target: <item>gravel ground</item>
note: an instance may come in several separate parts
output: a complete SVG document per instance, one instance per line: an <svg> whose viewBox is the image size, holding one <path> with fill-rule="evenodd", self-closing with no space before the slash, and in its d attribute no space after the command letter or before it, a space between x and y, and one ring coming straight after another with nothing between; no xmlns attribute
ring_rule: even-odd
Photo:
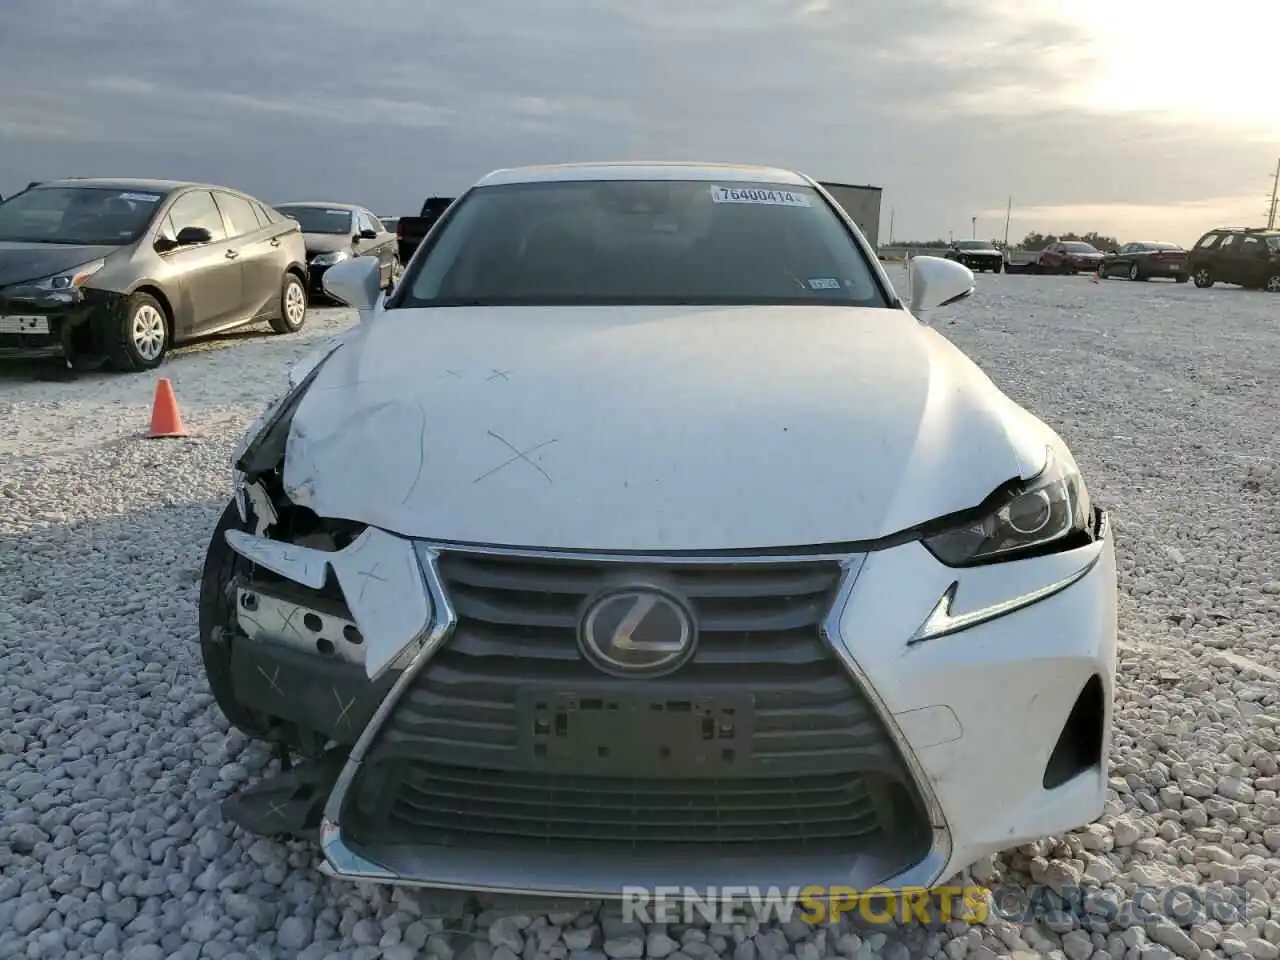
<svg viewBox="0 0 1280 960"><path fill-rule="evenodd" d="M1122 647L1112 788L1106 814L1088 829L1026 846L971 868L970 877L994 889L1040 882L1066 895L1082 884L1119 914L1096 909L1029 923L992 913L985 924L871 929L855 916L830 925L628 927L611 911L554 911L503 902L446 923L420 895L328 881L316 872L314 849L247 838L221 823L215 802L266 767L267 757L228 729L204 688L195 644L197 576L210 530L229 493L229 452L239 434L283 384L283 365L352 320L346 310L317 311L298 337L235 337L179 352L159 371L173 381L192 439L143 442L155 376L92 375L72 383L35 383L20 370L0 368L0 703L0 957L56 958L406 958L428 954L447 960L592 960L637 958L767 960L892 957L1105 956L1140 958L1223 956L1280 957L1280 643L1280 451L1275 404L1280 394L1280 298L1230 289L1053 278L982 276L978 296L935 321L1011 394L1063 432L1085 470L1095 498L1112 508L1120 558ZM1189 891L1245 890L1244 909L1218 920L1144 920L1142 908L1175 884Z"/></svg>

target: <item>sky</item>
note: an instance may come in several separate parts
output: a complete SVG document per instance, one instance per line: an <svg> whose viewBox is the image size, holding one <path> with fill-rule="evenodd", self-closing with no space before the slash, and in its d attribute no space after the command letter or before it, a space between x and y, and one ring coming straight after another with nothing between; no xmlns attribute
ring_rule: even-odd
<svg viewBox="0 0 1280 960"><path fill-rule="evenodd" d="M532 163L636 159L761 163L798 169L818 179L879 185L884 189L880 242L888 242L891 210L896 240L964 237L1003 238L1006 201L1012 196L1011 241L1029 232L1098 231L1126 240L1192 242L1208 227L1264 224L1280 147L1279 0L1143 3L1129 0L338 0L2 0L0 34L0 193L8 195L33 180L72 176L150 176L223 183L274 203L305 199L355 202L386 216L415 213L426 195L454 195L492 169Z"/></svg>

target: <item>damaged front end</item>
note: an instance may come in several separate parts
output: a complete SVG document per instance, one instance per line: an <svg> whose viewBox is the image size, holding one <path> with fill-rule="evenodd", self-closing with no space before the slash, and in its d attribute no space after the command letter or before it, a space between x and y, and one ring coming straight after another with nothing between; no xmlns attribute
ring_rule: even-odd
<svg viewBox="0 0 1280 960"><path fill-rule="evenodd" d="M335 343L308 369L295 368L290 390L264 413L243 439L234 460L235 498L217 525L206 558L200 601L200 638L206 673L215 699L232 724L251 737L277 745L283 771L227 800L224 810L230 819L252 832L269 835L315 836L325 801L352 748L410 658L424 643L432 622L433 604L412 542L351 520L321 517L290 499L282 482L293 416L323 363L341 344Z"/></svg>
<svg viewBox="0 0 1280 960"><path fill-rule="evenodd" d="M107 335L118 326L126 301L123 295L109 291L72 284L65 287L46 288L37 283L23 283L0 289L0 356L11 359L32 359L105 355Z"/></svg>

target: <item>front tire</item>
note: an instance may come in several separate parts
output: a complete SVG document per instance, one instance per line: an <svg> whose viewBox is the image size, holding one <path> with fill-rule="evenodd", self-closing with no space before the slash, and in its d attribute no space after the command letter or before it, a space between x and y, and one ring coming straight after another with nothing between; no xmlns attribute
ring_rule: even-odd
<svg viewBox="0 0 1280 960"><path fill-rule="evenodd" d="M1145 279L1142 275L1138 264L1136 262L1130 265L1128 273L1128 279L1131 281L1139 281Z"/></svg>
<svg viewBox="0 0 1280 960"><path fill-rule="evenodd" d="M280 298L279 315L270 321L272 329L277 333L284 334L296 332L301 329L305 322L307 309L307 294L303 282L294 273L285 273Z"/></svg>
<svg viewBox="0 0 1280 960"><path fill-rule="evenodd" d="M112 368L122 372L136 372L154 369L163 362L170 344L168 319L164 309L157 299L146 293L135 293L129 297L113 330L109 331L108 358Z"/></svg>
<svg viewBox="0 0 1280 960"><path fill-rule="evenodd" d="M1280 293L1280 273L1268 275L1265 281L1264 288L1267 291L1273 293Z"/></svg>
<svg viewBox="0 0 1280 960"><path fill-rule="evenodd" d="M1210 288L1214 285L1215 281L1209 267L1201 267L1196 269L1193 275L1193 280L1196 287L1204 289Z"/></svg>

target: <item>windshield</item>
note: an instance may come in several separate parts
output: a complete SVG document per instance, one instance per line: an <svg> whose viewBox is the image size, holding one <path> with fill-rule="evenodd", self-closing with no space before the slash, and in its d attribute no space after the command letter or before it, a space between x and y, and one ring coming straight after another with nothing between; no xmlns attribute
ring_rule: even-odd
<svg viewBox="0 0 1280 960"><path fill-rule="evenodd" d="M987 241L982 241L972 240L966 241L962 240L955 243L956 247L961 250L989 250L994 249L991 243Z"/></svg>
<svg viewBox="0 0 1280 960"><path fill-rule="evenodd" d="M161 192L115 188L78 186L74 187L39 187L17 195L0 205L0 241L86 245L124 245L134 242L145 232L164 196Z"/></svg>
<svg viewBox="0 0 1280 960"><path fill-rule="evenodd" d="M333 208L280 205L275 208L286 216L298 222L303 233L332 234L336 235L353 233L352 212L348 210Z"/></svg>
<svg viewBox="0 0 1280 960"><path fill-rule="evenodd" d="M1087 253L1098 253L1097 249L1090 244L1083 242L1064 242L1063 246L1068 252Z"/></svg>
<svg viewBox="0 0 1280 960"><path fill-rule="evenodd" d="M423 257L416 258L393 306L686 304L693 305L807 304L888 306L865 259L842 220L812 188L760 183L723 185L700 181L579 181L491 186L471 190L440 225Z"/></svg>

